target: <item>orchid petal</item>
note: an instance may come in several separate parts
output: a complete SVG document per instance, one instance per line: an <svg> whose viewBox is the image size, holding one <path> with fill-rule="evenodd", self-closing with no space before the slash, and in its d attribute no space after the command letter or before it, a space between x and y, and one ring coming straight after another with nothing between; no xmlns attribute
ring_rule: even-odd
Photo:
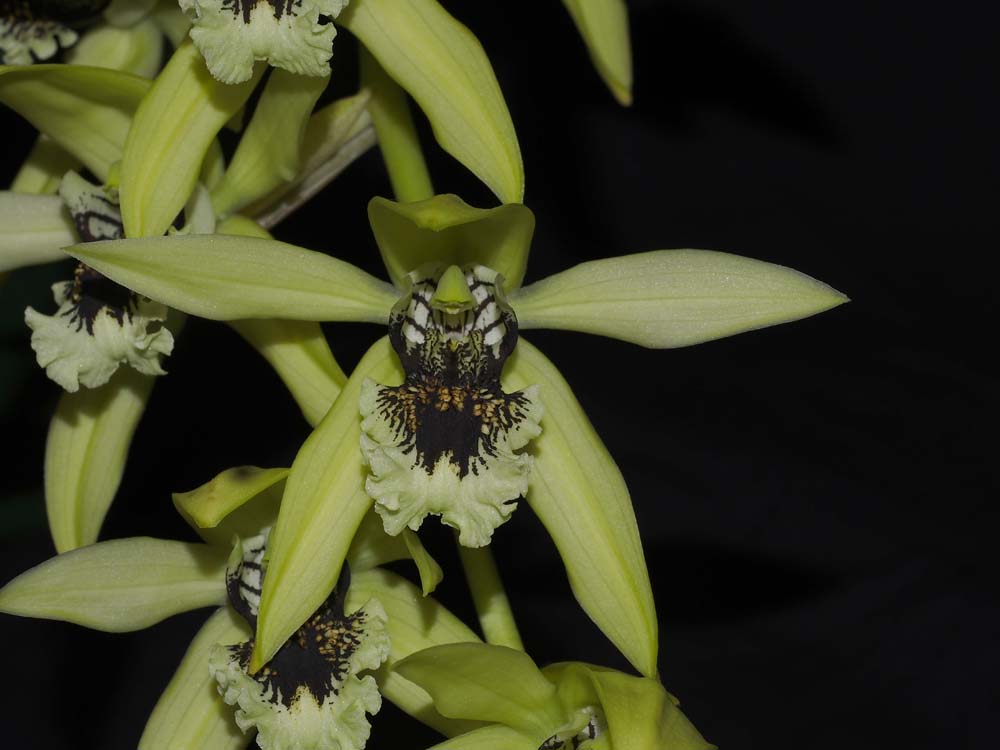
<svg viewBox="0 0 1000 750"><path fill-rule="evenodd" d="M390 278L398 287L405 288L407 275L410 271L427 263L462 266L473 264L485 265L503 275L505 291L518 289L523 279L535 223L532 211L521 204L509 204L490 209L472 208L456 195L444 194L417 203L399 203L378 197L371 199L368 209L370 223Z"/></svg>
<svg viewBox="0 0 1000 750"><path fill-rule="evenodd" d="M387 627L391 646L388 660L376 674L382 694L408 714L449 737L479 727L480 723L445 718L434 708L432 698L421 688L391 669L394 664L411 654L432 646L461 642L478 642L476 635L447 609L434 599L423 596L420 590L404 579L386 570L376 569L354 573L352 568L352 580L347 599L348 606L354 608L373 596L381 602L388 616Z"/></svg>
<svg viewBox="0 0 1000 750"><path fill-rule="evenodd" d="M320 424L302 446L293 464L269 546L270 562L264 582L255 649L250 669L256 671L273 656L285 641L318 607L334 587L354 533L371 506L371 500L363 489L364 473L358 448L361 434L358 407L361 385L366 378L400 382L403 374L386 337L372 346L355 369L340 395Z"/></svg>
<svg viewBox="0 0 1000 750"><path fill-rule="evenodd" d="M64 552L95 542L105 515L120 484L132 437L144 410L155 380L128 368L121 368L104 387L63 394L49 428L45 457L45 496L50 529L57 551Z"/></svg>
<svg viewBox="0 0 1000 750"><path fill-rule="evenodd" d="M407 90L428 117L438 143L482 180L504 204L523 200L524 176L519 146L505 101L485 52L473 34L453 17L435 0L352 0L337 21L357 36L391 77Z"/></svg>
<svg viewBox="0 0 1000 750"><path fill-rule="evenodd" d="M77 241L72 219L66 209L63 201L59 196L35 195L0 190L0 272L26 266L63 260L67 257L61 250L62 246Z"/></svg>
<svg viewBox="0 0 1000 750"><path fill-rule="evenodd" d="M584 610L639 671L648 676L656 675L657 641L657 622L652 593L631 500L621 474L557 368L523 337L507 365L505 387L539 386L546 409L541 433L531 448L535 458L527 500L551 536L565 564L573 592Z"/></svg>
<svg viewBox="0 0 1000 750"><path fill-rule="evenodd" d="M40 134L27 158L21 165L10 186L10 190L14 192L43 195L51 195L57 192L63 176L67 172L79 169L80 161L70 154L46 135Z"/></svg>
<svg viewBox="0 0 1000 750"><path fill-rule="evenodd" d="M148 80L129 74L96 67L68 65L35 65L22 67L0 66L0 99L78 159L101 180L107 179L111 165L120 159L133 114L150 85Z"/></svg>
<svg viewBox="0 0 1000 750"><path fill-rule="evenodd" d="M133 27L149 14L156 4L156 0L111 0L104 10L103 15L106 21L113 26L124 28Z"/></svg>
<svg viewBox="0 0 1000 750"><path fill-rule="evenodd" d="M151 12L151 18L157 25L175 49L181 46L187 38L191 25L190 19L180 8L177 0L158 0Z"/></svg>
<svg viewBox="0 0 1000 750"><path fill-rule="evenodd" d="M269 78L249 124L243 134L223 179L212 195L216 213L225 216L239 210L296 178L301 166L301 149L310 115L317 100L326 88L329 78L298 75L281 70L275 70Z"/></svg>
<svg viewBox="0 0 1000 750"><path fill-rule="evenodd" d="M108 25L95 28L82 35L78 43L68 51L65 58L67 63L75 65L89 65L116 70L152 79L160 69L164 41L162 33L152 20L141 20L129 28L118 28Z"/></svg>
<svg viewBox="0 0 1000 750"><path fill-rule="evenodd" d="M522 328L552 328L574 330L617 338L651 348L681 347L810 316L847 302L847 298L836 290L802 273L786 267L720 252L699 250L662 250L584 263L523 288L510 298Z"/></svg>
<svg viewBox="0 0 1000 750"><path fill-rule="evenodd" d="M545 678L533 661L525 652L501 646L478 643L455 643L428 648L410 655L393 667L394 671L425 689L433 697L435 706L444 716L501 723L537 737L542 741L566 720L565 712L559 701L555 686Z"/></svg>
<svg viewBox="0 0 1000 750"><path fill-rule="evenodd" d="M233 710L225 704L218 692L215 681L208 669L209 652L218 644L231 645L250 638L249 628L229 606L219 609L209 618L192 641L178 667L150 715L138 745L139 750L241 750L247 746L248 738L235 724Z"/></svg>
<svg viewBox="0 0 1000 750"><path fill-rule="evenodd" d="M61 620L108 632L126 632L147 627L177 613L226 602L224 578L226 551L205 546L143 537L136 537L99 543L60 554L23 573L0 590L0 611L27 617Z"/></svg>
<svg viewBox="0 0 1000 750"><path fill-rule="evenodd" d="M193 190L207 153L218 132L249 97L263 69L246 83L234 86L222 85L210 75L201 56L189 41L177 49L138 107L123 151L120 186L121 209L127 237L161 236L174 220Z"/></svg>
<svg viewBox="0 0 1000 750"><path fill-rule="evenodd" d="M617 100L624 105L632 104L632 64L627 9L624 0L562 0L583 38L595 67Z"/></svg>
<svg viewBox="0 0 1000 750"><path fill-rule="evenodd" d="M265 239L224 235L198 235L82 243L66 251L125 287L179 310L210 319L275 318L377 322L384 323L398 295L392 287L350 264L324 254Z"/></svg>
<svg viewBox="0 0 1000 750"><path fill-rule="evenodd" d="M538 741L530 736L513 728L500 724L496 724L478 728L435 745L428 750L538 750Z"/></svg>

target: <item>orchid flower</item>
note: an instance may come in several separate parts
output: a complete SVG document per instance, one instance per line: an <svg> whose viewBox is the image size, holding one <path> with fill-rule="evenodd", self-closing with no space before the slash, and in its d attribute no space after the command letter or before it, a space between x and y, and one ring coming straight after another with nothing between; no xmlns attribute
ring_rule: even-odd
<svg viewBox="0 0 1000 750"><path fill-rule="evenodd" d="M0 591L0 611L18 615L62 620L113 633L143 629L173 614L209 606L219 607L200 630L152 713L139 744L140 750L215 750L244 748L255 731L263 748L362 748L367 740L369 715L378 711L381 692L409 712L452 735L470 729L475 723L447 720L434 711L426 692L382 668L377 674L380 685L367 673L386 661L389 666L417 650L444 643L476 640L474 635L435 601L425 597L440 579L440 569L413 534L405 539L386 536L373 516L362 525L348 556L353 581L348 583L347 567L335 595L319 609L263 671L250 675L246 670L261 582L267 570L266 541L288 470L236 467L191 492L173 495L176 507L206 543L186 543L142 537L102 542L58 555L14 579ZM375 566L401 558L413 558L422 577L423 593L401 578Z"/></svg>
<svg viewBox="0 0 1000 750"><path fill-rule="evenodd" d="M264 586L252 668L265 663L332 590L354 529L374 502L389 532L418 527L427 512L460 527L464 544L482 545L523 493L555 541L580 604L643 675L655 675L657 646L655 611L633 510L623 478L556 368L517 332L542 326L597 333L656 348L684 346L810 315L845 302L846 297L812 278L780 266L712 251L666 250L587 263L521 288L534 221L528 208L516 204L478 210L447 194L420 203L400 204L376 197L368 207L374 233L394 287L330 256L272 241L215 235L88 243L68 252L127 287L185 312L216 320L280 317L304 320L389 322L389 338L375 344L357 366L337 401L295 459L272 540L271 572ZM435 482L447 483L449 496L435 495Z"/></svg>

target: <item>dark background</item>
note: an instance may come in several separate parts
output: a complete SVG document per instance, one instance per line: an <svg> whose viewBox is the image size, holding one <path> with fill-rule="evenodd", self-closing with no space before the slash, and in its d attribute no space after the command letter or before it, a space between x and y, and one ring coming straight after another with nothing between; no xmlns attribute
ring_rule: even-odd
<svg viewBox="0 0 1000 750"><path fill-rule="evenodd" d="M526 201L538 218L529 282L587 259L668 247L714 248L792 266L843 290L854 301L813 319L686 349L656 352L582 334L531 332L530 336L562 370L630 483L661 619L661 674L702 734L723 748L990 747L995 743L998 606L993 543L998 530L992 467L998 376L992 358L997 212L996 12L983 4L811 3L631 2L636 70L635 105L622 110L604 90L558 1L445 4L480 37L495 66L519 133L527 174ZM193 488L232 464L288 465L308 429L275 375L230 329L193 319L155 390L102 538L145 534L193 539L172 509L168 492ZM23 748L134 748L152 704L206 613L195 611L134 634L107 635L60 623L0 618L4 658L4 745ZM34 367L20 312L27 303L48 309L47 285L66 273L53 267L15 273L0 293L0 428L7 439L0 501L4 581L51 555L40 489L44 435L58 392ZM557 555L528 507L522 504L494 543L529 651L541 662L580 658L623 668L626 664L574 603ZM390 191L378 153L372 151L277 233L281 239L330 252L381 273L364 214L368 197ZM492 206L492 197L434 144L422 123L436 187ZM471 616L448 534L431 521L423 534L447 570L440 596L458 611ZM423 747L434 739L387 705L376 722L371 747ZM347 370L380 332L379 326L329 325L331 347ZM31 129L8 112L2 115L8 180L31 141ZM343 93L355 85L354 53L345 33L337 42L335 77Z"/></svg>

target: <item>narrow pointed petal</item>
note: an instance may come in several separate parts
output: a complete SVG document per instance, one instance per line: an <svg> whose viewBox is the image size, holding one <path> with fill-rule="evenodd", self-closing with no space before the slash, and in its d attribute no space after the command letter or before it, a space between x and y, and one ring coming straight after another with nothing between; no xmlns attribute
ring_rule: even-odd
<svg viewBox="0 0 1000 750"><path fill-rule="evenodd" d="M60 248L77 240L72 220L61 198L57 196L33 195L0 190L0 273L24 266L52 262L66 257Z"/></svg>
<svg viewBox="0 0 1000 750"><path fill-rule="evenodd" d="M337 100L317 111L309 119L301 149L302 163L296 178L279 186L273 191L245 208L242 212L253 217L264 227L273 227L300 207L374 145L375 137L371 119L366 110L369 99L368 93L363 91L353 96Z"/></svg>
<svg viewBox="0 0 1000 750"><path fill-rule="evenodd" d="M81 162L46 135L40 134L27 158L22 164L9 187L13 192L43 195L52 195L57 192L62 179L66 172L78 170Z"/></svg>
<svg viewBox="0 0 1000 750"><path fill-rule="evenodd" d="M278 518L269 543L270 562L264 582L254 655L249 669L255 671L272 657L286 640L318 607L333 589L352 539L371 503L363 487L365 473L361 463L358 405L362 383L369 378L384 382L402 382L401 369L386 337L370 348L355 369L340 395L324 419L302 446L292 466Z"/></svg>
<svg viewBox="0 0 1000 750"><path fill-rule="evenodd" d="M353 0L340 16L339 22L355 34L391 77L410 94L428 117L438 143L486 184L503 203L519 203L524 197L524 174L519 147L507 107L487 56L477 38L434 0Z"/></svg>
<svg viewBox="0 0 1000 750"><path fill-rule="evenodd" d="M12 108L84 164L100 181L107 179L111 165L122 158L122 151L134 112L151 85L148 80L125 73L95 67L67 65L34 65L22 67L0 66L0 101Z"/></svg>
<svg viewBox="0 0 1000 750"><path fill-rule="evenodd" d="M417 568L425 597L434 590L443 577L443 572L438 564L423 545L416 533L410 532L395 536L391 536L385 533L379 516L373 511L369 511L364 517L351 543L347 556L352 577L359 573L396 560L409 559L413 560Z"/></svg>
<svg viewBox="0 0 1000 750"><path fill-rule="evenodd" d="M348 608L353 608L373 597L379 600L388 615L387 628L391 645L388 660L376 674L382 694L409 715L447 736L459 734L478 727L481 723L444 718L434 707L432 699L427 692L392 669L393 665L411 654L433 646L461 642L478 642L476 635L447 609L434 599L422 595L421 591L400 576L382 569L374 569L355 574L352 568L352 580L347 599Z"/></svg>
<svg viewBox="0 0 1000 750"><path fill-rule="evenodd" d="M421 581L423 595L427 596L434 591L443 578L443 572L440 566L428 552L420 541L416 532L406 529L400 534L411 557L418 569L418 573Z"/></svg>
<svg viewBox="0 0 1000 750"><path fill-rule="evenodd" d="M129 368L121 368L104 387L63 394L49 428L45 458L45 497L50 529L57 551L64 552L95 542L105 515L120 484L132 437L147 403L155 378L143 375Z"/></svg>
<svg viewBox="0 0 1000 750"><path fill-rule="evenodd" d="M666 348L687 346L817 314L848 301L842 293L802 273L786 267L720 252L700 250L661 250L584 263L523 288L510 298L522 328L552 328L574 330L617 338L651 348Z"/></svg>
<svg viewBox="0 0 1000 750"><path fill-rule="evenodd" d="M275 318L376 322L384 324L398 295L392 287L352 265L323 254L272 240L225 235L196 235L84 243L67 248L67 252L127 288L179 310L210 319Z"/></svg>
<svg viewBox="0 0 1000 750"><path fill-rule="evenodd" d="M229 606L219 609L209 618L192 641L181 662L150 715L138 745L139 750L243 750L250 739L236 726L233 709L225 704L218 692L215 680L208 669L209 653L218 644L229 645L247 640L251 635L248 626Z"/></svg>
<svg viewBox="0 0 1000 750"><path fill-rule="evenodd" d="M617 100L626 107L632 100L632 62L627 10L624 0L563 0L586 45L595 67Z"/></svg>
<svg viewBox="0 0 1000 750"><path fill-rule="evenodd" d="M317 100L329 83L329 76L319 77L299 75L276 69L269 78L249 124L243 133L238 146L221 183L213 192L213 204L218 215L226 216L254 202L297 176L301 166L301 149L310 115Z"/></svg>
<svg viewBox="0 0 1000 750"><path fill-rule="evenodd" d="M505 387L518 388L537 383L545 405L542 431L532 447L535 458L527 500L552 538L564 562L573 592L587 614L640 672L650 677L656 674L657 646L657 621L650 583L630 497L620 472L557 368L522 337L506 368Z"/></svg>
<svg viewBox="0 0 1000 750"><path fill-rule="evenodd" d="M535 223L533 213L522 204L509 204L489 209L472 208L456 195L445 194L415 203L400 203L377 197L370 201L368 209L370 223L390 278L398 287L405 288L407 276L410 271L427 263L464 266L472 264L483 264L503 275L505 291L517 290L523 279Z"/></svg>
<svg viewBox="0 0 1000 750"><path fill-rule="evenodd" d="M494 724L476 729L435 745L428 750L538 750L538 744L537 740L526 734L510 727L499 724Z"/></svg>
<svg viewBox="0 0 1000 750"><path fill-rule="evenodd" d="M262 66L247 83L230 86L218 82L209 73L200 54L190 42L185 42L174 54L138 107L122 156L120 199L126 235L130 237L155 237L163 234L186 203L194 187L206 155L218 132L245 103L263 70Z"/></svg>
<svg viewBox="0 0 1000 750"><path fill-rule="evenodd" d="M61 554L23 573L0 590L0 611L21 616L67 621L106 632L126 632L147 627L177 613L226 602L224 578L227 551L204 545L138 537L99 543Z"/></svg>
<svg viewBox="0 0 1000 750"><path fill-rule="evenodd" d="M261 528L271 525L274 521L289 470L285 468L264 469L252 466L240 466L222 472L205 484L191 491L172 494L173 503L180 513L205 541L223 547L231 546L234 535L245 538L258 534Z"/></svg>
<svg viewBox="0 0 1000 750"><path fill-rule="evenodd" d="M118 28L108 25L99 26L86 32L75 46L66 53L66 62L75 65L90 65L117 70L152 79L159 70L162 59L164 40L163 34L153 21L143 20L128 28Z"/></svg>
<svg viewBox="0 0 1000 750"><path fill-rule="evenodd" d="M566 719L554 685L546 679L526 652L505 647L479 643L454 643L429 648L412 654L394 666L393 670L429 691L439 712L449 717L501 723L544 740L556 728L562 725Z"/></svg>

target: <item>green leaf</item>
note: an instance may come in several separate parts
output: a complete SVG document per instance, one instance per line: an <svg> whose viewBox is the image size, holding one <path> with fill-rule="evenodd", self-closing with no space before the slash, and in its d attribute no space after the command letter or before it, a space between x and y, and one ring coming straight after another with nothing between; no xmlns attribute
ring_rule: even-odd
<svg viewBox="0 0 1000 750"><path fill-rule="evenodd" d="M278 518L269 542L269 567L264 582L258 621L256 645L250 667L254 672L272 657L286 640L313 613L334 587L352 539L372 501L364 490L365 471L361 463L358 403L362 383L367 377L379 382L402 382L402 371L387 338L382 338L365 354L327 415L302 446L292 466Z"/></svg>
<svg viewBox="0 0 1000 750"><path fill-rule="evenodd" d="M64 552L95 542L105 515L120 484L132 437L147 403L155 378L143 375L129 368L120 368L106 385L96 389L81 389L75 393L63 393L49 428L45 457L45 495L50 528L57 551Z"/></svg>
<svg viewBox="0 0 1000 750"><path fill-rule="evenodd" d="M538 750L538 741L519 731L503 725L496 724L475 729L433 746L430 750Z"/></svg>
<svg viewBox="0 0 1000 750"><path fill-rule="evenodd" d="M501 723L536 737L536 743L542 742L568 719L559 701L555 686L545 678L526 652L501 646L478 643L454 643L425 649L412 654L394 666L395 671L423 688L431 695L438 710L447 717Z"/></svg>
<svg viewBox="0 0 1000 750"><path fill-rule="evenodd" d="M134 74L147 78L153 78L159 70L162 59L164 42L162 33L153 21L147 19L123 29L103 24L84 33L77 44L67 51L65 58L67 63L75 65L91 65Z"/></svg>
<svg viewBox="0 0 1000 750"><path fill-rule="evenodd" d="M338 22L355 34L390 76L410 94L428 117L438 143L486 184L503 203L518 203L524 198L524 176L520 150L507 107L486 54L475 36L434 0L353 0L339 17Z"/></svg>
<svg viewBox="0 0 1000 750"><path fill-rule="evenodd" d="M37 195L0 190L0 273L24 266L63 260L67 257L60 248L77 240L72 219L61 198L57 196Z"/></svg>
<svg viewBox="0 0 1000 750"><path fill-rule="evenodd" d="M243 134L223 179L212 195L216 213L221 216L226 216L250 204L297 177L301 164L301 148L312 109L329 82L329 75L323 78L294 74L276 68L269 78L249 124Z"/></svg>
<svg viewBox="0 0 1000 750"><path fill-rule="evenodd" d="M140 537L98 543L60 554L23 573L0 590L0 611L21 616L61 620L108 632L125 632L144 628L180 612L224 603L226 599L224 579L227 551L202 545Z"/></svg>
<svg viewBox="0 0 1000 750"><path fill-rule="evenodd" d="M49 64L26 66L0 66L0 101L9 106L80 161L102 181L107 179L111 165L120 159L133 114L150 86L150 81L134 75L97 67Z"/></svg>
<svg viewBox="0 0 1000 750"><path fill-rule="evenodd" d="M588 51L597 70L617 100L626 107L632 100L632 62L627 9L624 0L562 0L587 46Z"/></svg>
<svg viewBox="0 0 1000 750"><path fill-rule="evenodd" d="M125 287L177 309L209 319L276 318L375 322L384 324L399 295L392 287L352 265L323 254L272 240L224 235L195 235L85 243L66 248L68 252Z"/></svg>
<svg viewBox="0 0 1000 750"><path fill-rule="evenodd" d="M218 692L216 682L208 667L209 653L216 644L230 645L248 640L251 635L248 625L228 606L219 609L209 618L196 635L149 717L138 746L138 750L242 750L250 739L235 725L233 709L225 704Z"/></svg>
<svg viewBox="0 0 1000 750"><path fill-rule="evenodd" d="M385 570L374 569L354 574L352 567L352 580L347 599L347 610L354 609L374 597L382 604L388 616L387 626L391 647L388 659L376 675L382 694L409 715L449 737L478 727L481 723L444 718L434 707L430 696L421 688L392 670L393 665L411 654L433 646L461 642L478 642L476 635L448 610L432 598L423 596L420 590L401 577Z"/></svg>
<svg viewBox="0 0 1000 750"><path fill-rule="evenodd" d="M231 86L219 83L209 73L200 54L189 41L177 49L138 107L122 156L120 191L121 210L127 237L155 237L163 234L186 203L194 187L206 155L218 132L249 97L264 68L258 65L256 75L245 83Z"/></svg>
<svg viewBox="0 0 1000 750"><path fill-rule="evenodd" d="M632 505L623 477L557 368L523 337L506 365L504 386L507 391L538 383L545 408L541 434L531 446L535 457L527 500L552 538L565 565L573 593L588 615L639 671L648 676L656 675L657 647L657 620L649 579Z"/></svg>
<svg viewBox="0 0 1000 750"><path fill-rule="evenodd" d="M78 170L81 163L46 135L40 134L27 158L21 165L11 184L10 189L15 192L43 195L51 195L57 192L62 179L66 172Z"/></svg>
<svg viewBox="0 0 1000 750"><path fill-rule="evenodd" d="M229 549L234 535L245 538L258 534L262 528L274 523L289 468L264 469L252 466L239 466L222 472L205 484L188 492L171 494L174 504L178 511L204 540Z"/></svg>
<svg viewBox="0 0 1000 750"><path fill-rule="evenodd" d="M511 291L519 287L523 279L535 223L531 210L521 204L509 204L489 209L473 208L454 194L443 194L417 203L399 203L378 197L372 199L368 205L369 220L389 276L398 287L405 288L407 273L428 262L452 265L482 264L500 273L505 279L504 290Z"/></svg>
<svg viewBox="0 0 1000 750"><path fill-rule="evenodd" d="M587 262L520 289L510 300L521 328L550 328L574 330L617 338L651 348L670 348L690 345L810 316L847 302L847 297L819 281L786 267L720 252L699 250L663 250Z"/></svg>

